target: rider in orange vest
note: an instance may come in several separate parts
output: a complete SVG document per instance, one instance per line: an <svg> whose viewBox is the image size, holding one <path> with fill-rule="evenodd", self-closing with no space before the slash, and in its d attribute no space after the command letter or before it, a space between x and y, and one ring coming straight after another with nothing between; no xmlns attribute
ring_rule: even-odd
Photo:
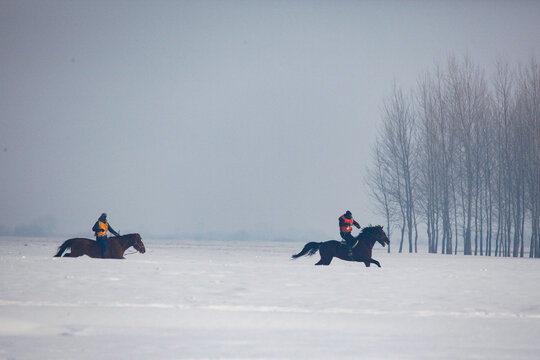
<svg viewBox="0 0 540 360"><path fill-rule="evenodd" d="M340 235L345 241L345 243L348 249L349 255L352 259L352 247L354 244L355 238L351 235L352 225L360 229L360 225L352 218L352 213L347 210L345 214L342 215L339 219Z"/></svg>
<svg viewBox="0 0 540 360"><path fill-rule="evenodd" d="M105 258L105 254L108 248L107 233L110 232L116 236L120 236L120 234L115 231L108 223L106 218L108 214L102 213L98 220L94 225L92 229L95 232L96 240L102 249L102 258Z"/></svg>

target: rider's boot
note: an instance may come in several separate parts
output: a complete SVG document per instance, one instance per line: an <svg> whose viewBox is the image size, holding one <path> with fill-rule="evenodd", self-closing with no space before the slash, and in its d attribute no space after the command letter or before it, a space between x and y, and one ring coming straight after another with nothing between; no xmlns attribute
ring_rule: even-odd
<svg viewBox="0 0 540 360"><path fill-rule="evenodd" d="M350 259L350 260L354 260L352 252L352 248L348 246L347 247L348 251L348 255Z"/></svg>

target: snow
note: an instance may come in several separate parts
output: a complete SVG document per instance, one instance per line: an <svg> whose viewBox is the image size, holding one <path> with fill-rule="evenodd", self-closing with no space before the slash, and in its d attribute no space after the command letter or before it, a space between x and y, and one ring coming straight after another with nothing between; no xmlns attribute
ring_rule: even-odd
<svg viewBox="0 0 540 360"><path fill-rule="evenodd" d="M185 241L143 239L147 250L146 254L131 254L124 260L52 258L63 238L29 239L1 237L0 245L0 359L452 359L537 359L540 349L537 338L540 333L540 261L530 259L453 256L426 254L389 254L377 244L373 257L381 262L382 268L337 260L327 267L313 266L319 255L290 260L290 255L299 252L304 244L299 242Z"/></svg>

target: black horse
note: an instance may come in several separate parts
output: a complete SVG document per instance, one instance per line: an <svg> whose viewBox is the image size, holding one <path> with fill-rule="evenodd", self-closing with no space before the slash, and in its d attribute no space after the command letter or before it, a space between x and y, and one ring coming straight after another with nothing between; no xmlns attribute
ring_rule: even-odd
<svg viewBox="0 0 540 360"><path fill-rule="evenodd" d="M329 265L334 257L340 258L341 260L363 262L367 268L372 263L380 267L380 263L372 258L372 249L375 242L379 242L383 247L390 242L384 231L382 225L363 228L360 234L355 239L352 250L352 258L349 256L347 247L343 242L332 240L324 242L313 242L307 243L301 252L292 256L295 259L305 255L312 256L318 251L321 257L320 261L314 265Z"/></svg>

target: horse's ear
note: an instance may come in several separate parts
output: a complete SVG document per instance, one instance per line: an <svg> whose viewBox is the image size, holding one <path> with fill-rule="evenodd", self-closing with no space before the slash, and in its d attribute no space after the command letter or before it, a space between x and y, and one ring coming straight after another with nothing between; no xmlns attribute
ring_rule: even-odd
<svg viewBox="0 0 540 360"><path fill-rule="evenodd" d="M384 226L381 226L381 229L384 229Z"/></svg>

